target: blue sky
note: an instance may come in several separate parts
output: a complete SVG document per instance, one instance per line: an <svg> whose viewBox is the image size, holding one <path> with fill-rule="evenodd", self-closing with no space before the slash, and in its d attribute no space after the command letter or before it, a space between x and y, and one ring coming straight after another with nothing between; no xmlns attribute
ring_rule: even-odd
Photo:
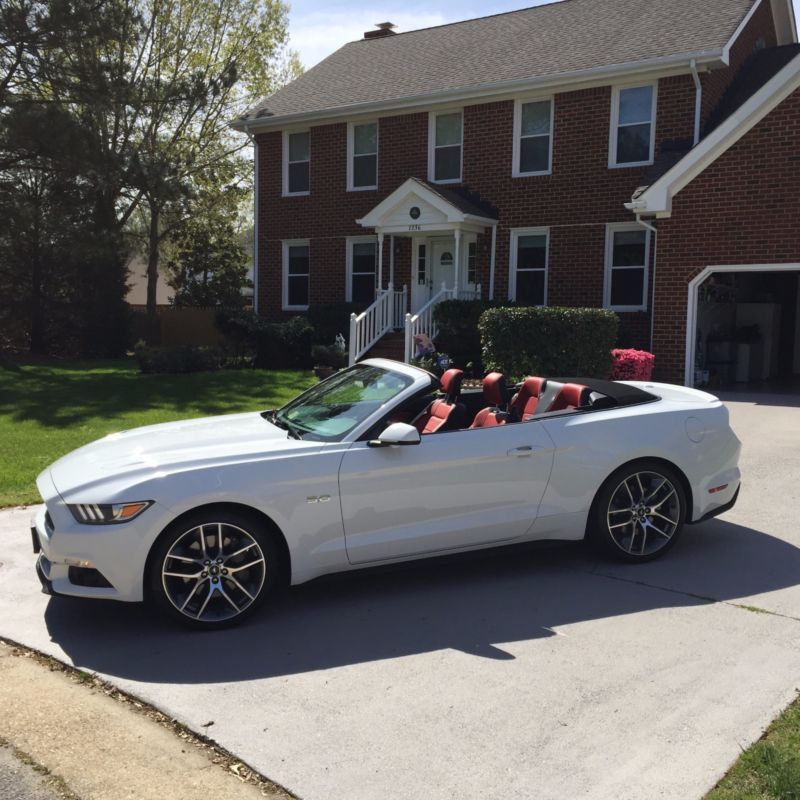
<svg viewBox="0 0 800 800"><path fill-rule="evenodd" d="M435 2L419 0L294 0L290 0L290 30L291 46L299 52L303 64L307 69L347 42L361 38L363 32L372 28L375 23L389 21L395 23L399 30L406 31L471 18L520 9L541 4L535 0L441 0ZM796 18L800 16L800 0L794 0ZM662 3L670 0L655 0Z"/></svg>

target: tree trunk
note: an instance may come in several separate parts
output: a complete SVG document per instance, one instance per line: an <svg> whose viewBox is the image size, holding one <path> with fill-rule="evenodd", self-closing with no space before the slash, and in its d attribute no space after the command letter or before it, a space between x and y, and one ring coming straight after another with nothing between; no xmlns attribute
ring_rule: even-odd
<svg viewBox="0 0 800 800"><path fill-rule="evenodd" d="M159 231L160 209L155 204L150 204L150 220L148 250L147 281L147 314L148 344L156 345L158 323L157 316L157 291L159 256Z"/></svg>
<svg viewBox="0 0 800 800"><path fill-rule="evenodd" d="M43 274L41 256L41 232L40 225L42 209L39 195L37 191L33 234L33 251L31 255L31 299L30 322L30 352L34 354L44 354L46 348L45 337Z"/></svg>

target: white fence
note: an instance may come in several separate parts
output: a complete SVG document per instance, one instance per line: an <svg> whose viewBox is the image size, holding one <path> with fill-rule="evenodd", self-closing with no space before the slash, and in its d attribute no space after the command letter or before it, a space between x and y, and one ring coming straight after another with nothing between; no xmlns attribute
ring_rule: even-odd
<svg viewBox="0 0 800 800"><path fill-rule="evenodd" d="M358 315L352 313L350 319L349 352L349 365L353 365L366 352L383 336L392 329L403 327L401 323L407 302L407 289L405 285L402 290L395 290L390 283L387 290L378 290L376 299L365 311Z"/></svg>

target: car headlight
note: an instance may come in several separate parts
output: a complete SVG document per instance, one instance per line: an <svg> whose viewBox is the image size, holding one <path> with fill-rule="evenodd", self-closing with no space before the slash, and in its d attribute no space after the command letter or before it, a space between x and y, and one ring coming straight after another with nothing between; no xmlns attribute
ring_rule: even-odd
<svg viewBox="0 0 800 800"><path fill-rule="evenodd" d="M76 521L83 524L97 525L123 523L134 519L151 505L153 501L140 501L131 503L109 504L70 504L68 507Z"/></svg>

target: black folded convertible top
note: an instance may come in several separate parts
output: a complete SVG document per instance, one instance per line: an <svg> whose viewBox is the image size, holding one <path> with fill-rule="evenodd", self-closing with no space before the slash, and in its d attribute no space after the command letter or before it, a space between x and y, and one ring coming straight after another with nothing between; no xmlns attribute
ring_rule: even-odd
<svg viewBox="0 0 800 800"><path fill-rule="evenodd" d="M636 387L614 381L583 377L560 377L551 379L560 383L574 383L586 386L593 391L604 395L614 400L616 405L627 405L638 404L659 399L658 396Z"/></svg>

